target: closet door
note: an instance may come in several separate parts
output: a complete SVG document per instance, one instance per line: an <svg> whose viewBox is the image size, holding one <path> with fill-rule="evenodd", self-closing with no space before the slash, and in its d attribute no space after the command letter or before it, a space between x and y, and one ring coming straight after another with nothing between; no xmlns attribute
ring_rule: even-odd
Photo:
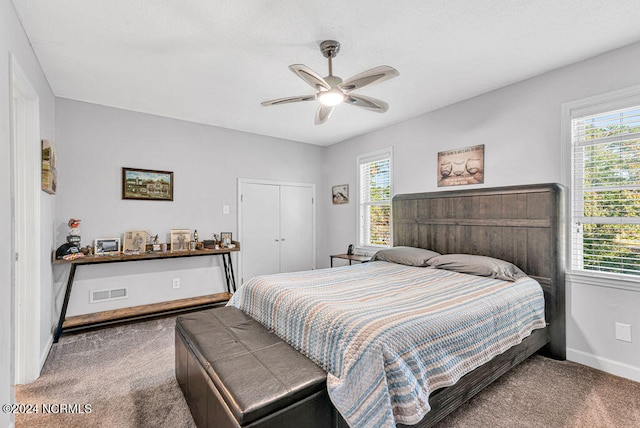
<svg viewBox="0 0 640 428"><path fill-rule="evenodd" d="M313 188L283 185L280 188L280 272L289 272L309 270L314 269L314 234L313 221L314 213Z"/></svg>
<svg viewBox="0 0 640 428"><path fill-rule="evenodd" d="M241 252L242 260L242 276L241 281L245 282L256 275L278 273L280 269L280 253L279 212L280 186L266 184L244 183L242 187L242 208L241 212L242 232Z"/></svg>

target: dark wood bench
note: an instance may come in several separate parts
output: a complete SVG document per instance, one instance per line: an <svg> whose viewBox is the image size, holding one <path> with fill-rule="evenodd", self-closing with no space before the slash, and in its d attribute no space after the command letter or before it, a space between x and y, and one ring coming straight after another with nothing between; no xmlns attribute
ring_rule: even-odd
<svg viewBox="0 0 640 428"><path fill-rule="evenodd" d="M175 331L176 377L198 427L250 427L254 428L277 427L330 427L336 423L336 416L326 391L326 373L314 363L257 322L236 308L223 307L177 316Z"/></svg>

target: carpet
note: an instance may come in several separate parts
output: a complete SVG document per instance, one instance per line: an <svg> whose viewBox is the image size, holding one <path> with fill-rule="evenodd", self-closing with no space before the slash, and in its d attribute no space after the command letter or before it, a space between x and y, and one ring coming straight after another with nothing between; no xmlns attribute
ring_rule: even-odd
<svg viewBox="0 0 640 428"><path fill-rule="evenodd" d="M16 402L26 404L68 404L91 405L90 413L82 413L22 414L16 415L16 427L165 427L188 428L195 426L174 374L174 332L175 318L171 317L62 337L58 343L53 345L40 377L30 384L16 386Z"/></svg>
<svg viewBox="0 0 640 428"><path fill-rule="evenodd" d="M170 317L64 337L52 348L39 379L29 384L16 386L16 401L25 404L52 405L48 410L55 413L16 414L16 427L123 427L161 427L190 428L195 426L174 375L174 318ZM617 427L640 427L640 384L568 361L560 362L536 355L527 360L487 388L440 423L439 428L485 427L498 428ZM90 405L89 413L83 405Z"/></svg>

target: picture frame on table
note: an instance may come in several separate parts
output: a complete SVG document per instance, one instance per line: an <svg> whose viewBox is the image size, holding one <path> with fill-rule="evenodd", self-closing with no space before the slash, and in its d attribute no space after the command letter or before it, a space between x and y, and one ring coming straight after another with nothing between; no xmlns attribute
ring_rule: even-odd
<svg viewBox="0 0 640 428"><path fill-rule="evenodd" d="M220 241L222 242L223 246L228 247L232 242L232 232L221 232L220 235Z"/></svg>
<svg viewBox="0 0 640 428"><path fill-rule="evenodd" d="M146 250L147 235L146 231L129 231L124 233L123 249L123 253L128 254L143 254Z"/></svg>
<svg viewBox="0 0 640 428"><path fill-rule="evenodd" d="M94 240L94 255L98 256L101 255L112 255L120 253L120 238L100 238Z"/></svg>
<svg viewBox="0 0 640 428"><path fill-rule="evenodd" d="M190 229L171 229L171 252L189 251L190 237L191 234Z"/></svg>

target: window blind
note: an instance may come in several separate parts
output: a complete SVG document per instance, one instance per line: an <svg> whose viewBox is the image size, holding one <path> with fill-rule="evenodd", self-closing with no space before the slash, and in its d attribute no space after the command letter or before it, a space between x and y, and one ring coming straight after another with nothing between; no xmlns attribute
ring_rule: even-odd
<svg viewBox="0 0 640 428"><path fill-rule="evenodd" d="M572 269L577 270L630 275L640 275L640 106L572 119L572 191Z"/></svg>
<svg viewBox="0 0 640 428"><path fill-rule="evenodd" d="M359 158L359 247L386 247L390 245L391 239L391 158L390 151L369 156Z"/></svg>

